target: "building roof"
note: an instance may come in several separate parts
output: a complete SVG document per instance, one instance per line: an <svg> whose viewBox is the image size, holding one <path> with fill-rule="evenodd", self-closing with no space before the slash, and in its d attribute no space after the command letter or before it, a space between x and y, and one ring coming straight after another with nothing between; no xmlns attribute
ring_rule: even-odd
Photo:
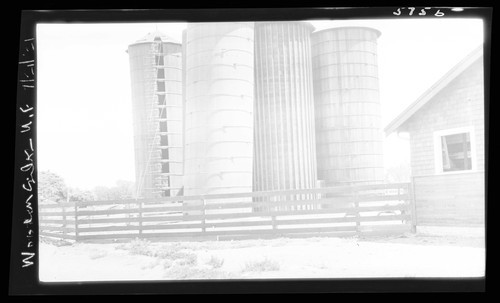
<svg viewBox="0 0 500 303"><path fill-rule="evenodd" d="M162 42L167 43L181 44L180 42L173 38L160 31L156 30L154 31L149 33L140 39L133 43L132 44L148 43L152 43L155 39L159 37L160 38Z"/></svg>
<svg viewBox="0 0 500 303"><path fill-rule="evenodd" d="M409 119L425 105L444 88L483 55L483 46L481 45L473 51L457 64L432 86L387 125L384 130L387 136L401 128L405 122Z"/></svg>

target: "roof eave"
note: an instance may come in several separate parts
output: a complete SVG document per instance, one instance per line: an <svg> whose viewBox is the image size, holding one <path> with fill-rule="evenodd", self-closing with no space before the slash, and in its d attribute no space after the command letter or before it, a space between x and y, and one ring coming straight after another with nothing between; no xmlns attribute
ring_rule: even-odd
<svg viewBox="0 0 500 303"><path fill-rule="evenodd" d="M481 45L472 52L449 71L425 92L394 119L383 129L387 136L394 132L399 130L405 123L409 119L419 110L445 87L483 55L483 45Z"/></svg>

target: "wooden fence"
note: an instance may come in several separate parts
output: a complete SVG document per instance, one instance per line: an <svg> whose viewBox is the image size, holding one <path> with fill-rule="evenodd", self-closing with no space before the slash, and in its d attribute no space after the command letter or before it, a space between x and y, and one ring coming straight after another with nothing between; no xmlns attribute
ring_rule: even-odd
<svg viewBox="0 0 500 303"><path fill-rule="evenodd" d="M91 241L145 238L159 238L169 241L218 240L235 239L266 238L283 236L294 237L337 235L381 235L414 231L414 206L410 183L390 184L280 191L172 197L158 199L140 200L74 202L40 206L40 236L77 241Z"/></svg>

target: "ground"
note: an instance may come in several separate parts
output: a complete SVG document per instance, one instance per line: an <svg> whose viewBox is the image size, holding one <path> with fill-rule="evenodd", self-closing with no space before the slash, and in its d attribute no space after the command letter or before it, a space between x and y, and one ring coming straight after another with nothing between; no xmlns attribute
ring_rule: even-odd
<svg viewBox="0 0 500 303"><path fill-rule="evenodd" d="M260 240L189 242L175 242L171 243L136 240L124 243L95 244L87 243L58 243L42 240L40 244L40 280L45 282L60 281L162 280L197 279L255 279L278 278L345 278L390 277L479 277L484 276L485 266L485 245L483 228L453 228L419 227L417 233L383 237L352 237L348 238L320 237L297 239L284 238Z"/></svg>

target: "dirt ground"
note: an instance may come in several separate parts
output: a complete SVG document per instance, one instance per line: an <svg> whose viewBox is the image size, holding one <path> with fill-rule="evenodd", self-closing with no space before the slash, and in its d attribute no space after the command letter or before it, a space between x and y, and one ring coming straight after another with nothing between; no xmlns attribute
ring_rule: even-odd
<svg viewBox="0 0 500 303"><path fill-rule="evenodd" d="M416 234L381 237L352 237L346 238L320 237L297 239L284 238L260 240L188 242L175 242L171 243L136 240L125 243L95 244L87 243L79 243L71 244L40 241L40 280L46 282L69 281L158 280L199 279L206 280L214 279L323 278L436 277L479 277L484 275L485 265L485 245L484 230L480 228L419 227Z"/></svg>

